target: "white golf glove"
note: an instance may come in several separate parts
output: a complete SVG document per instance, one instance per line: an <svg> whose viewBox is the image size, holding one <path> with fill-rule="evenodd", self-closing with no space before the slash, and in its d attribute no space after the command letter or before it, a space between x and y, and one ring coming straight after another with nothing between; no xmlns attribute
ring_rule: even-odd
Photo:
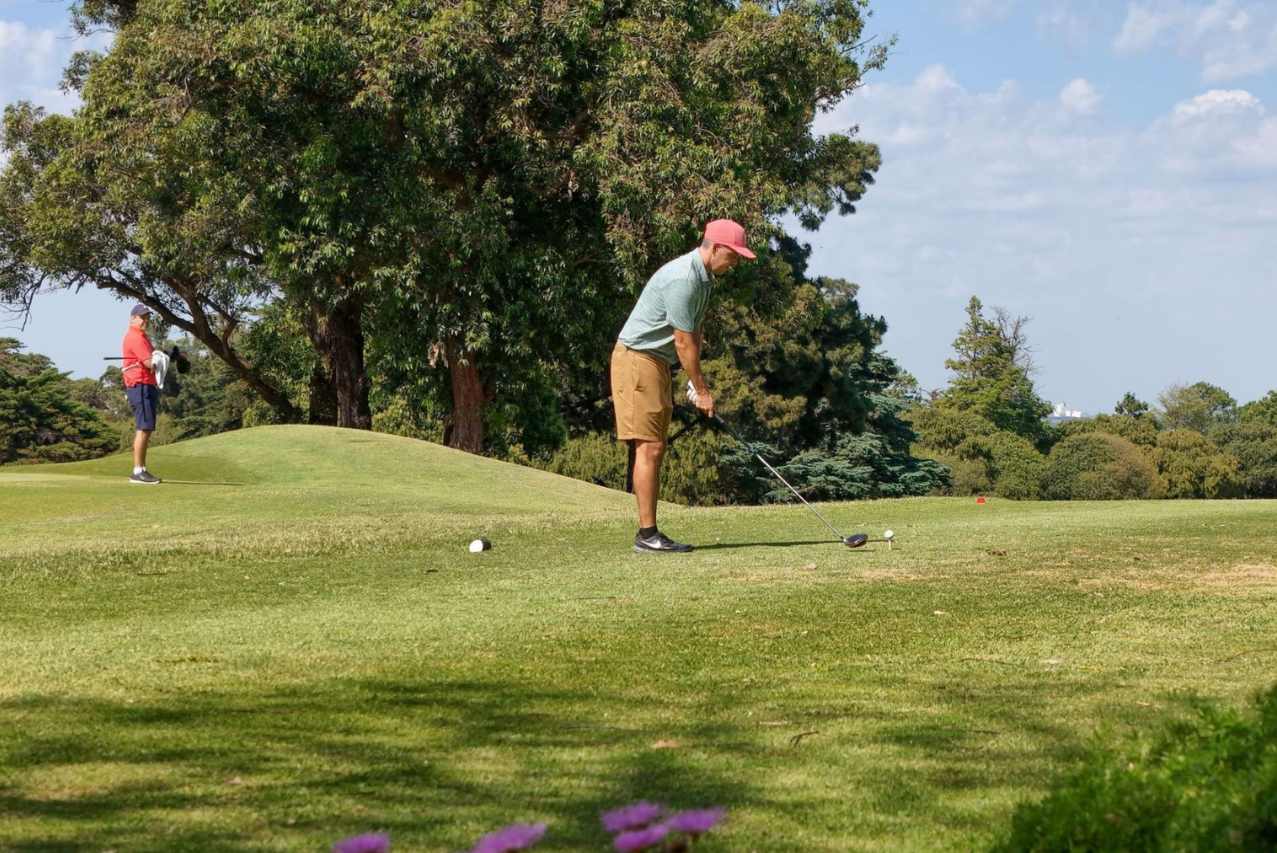
<svg viewBox="0 0 1277 853"><path fill-rule="evenodd" d="M699 396L690 380L689 380L687 384L686 392L688 400L695 406Z"/></svg>
<svg viewBox="0 0 1277 853"><path fill-rule="evenodd" d="M163 387L170 363L168 355L162 350L157 349L153 351L151 358L152 362L152 370L155 375L158 389Z"/></svg>

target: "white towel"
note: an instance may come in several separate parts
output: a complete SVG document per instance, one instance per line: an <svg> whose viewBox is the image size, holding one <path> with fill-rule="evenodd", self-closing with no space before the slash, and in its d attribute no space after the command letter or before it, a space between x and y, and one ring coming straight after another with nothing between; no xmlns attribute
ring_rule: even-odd
<svg viewBox="0 0 1277 853"><path fill-rule="evenodd" d="M152 371L155 373L157 388L162 389L164 385L167 372L169 368L170 360L167 354L163 351L158 349L153 351L151 359L152 361Z"/></svg>

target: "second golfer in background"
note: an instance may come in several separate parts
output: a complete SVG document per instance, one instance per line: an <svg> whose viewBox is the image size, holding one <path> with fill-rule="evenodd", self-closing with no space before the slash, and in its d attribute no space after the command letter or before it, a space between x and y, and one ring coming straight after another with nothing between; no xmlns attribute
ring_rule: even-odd
<svg viewBox="0 0 1277 853"><path fill-rule="evenodd" d="M712 279L734 267L741 258L756 258L746 245L744 228L733 220L719 219L707 224L701 246L665 264L648 281L621 332L611 358L611 380L618 439L634 443L633 489L638 503L639 526L633 549L639 552L676 553L693 551L693 545L676 542L658 530L656 515L661 470L673 407L671 367L680 363L694 392L693 404L711 418L716 408L701 370L700 358L703 341L703 321L711 294Z"/></svg>
<svg viewBox="0 0 1277 853"><path fill-rule="evenodd" d="M133 451L134 464L129 483L152 485L162 483L161 478L155 476L146 469L146 459L149 440L156 427L159 398L157 378L153 368L153 347L146 333L152 312L148 305L138 304L131 309L130 325L123 341L123 371L126 397L134 413L136 430Z"/></svg>

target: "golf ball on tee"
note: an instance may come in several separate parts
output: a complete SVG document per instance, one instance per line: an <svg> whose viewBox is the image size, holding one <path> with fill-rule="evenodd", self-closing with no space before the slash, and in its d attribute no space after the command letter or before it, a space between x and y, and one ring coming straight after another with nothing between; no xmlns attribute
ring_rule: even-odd
<svg viewBox="0 0 1277 853"><path fill-rule="evenodd" d="M886 530L884 534L884 538L888 539L892 539L894 534L892 530Z"/></svg>
<svg viewBox="0 0 1277 853"><path fill-rule="evenodd" d="M487 550L491 548L491 544L489 540L483 538L472 540L469 546L469 551L472 553L478 553Z"/></svg>

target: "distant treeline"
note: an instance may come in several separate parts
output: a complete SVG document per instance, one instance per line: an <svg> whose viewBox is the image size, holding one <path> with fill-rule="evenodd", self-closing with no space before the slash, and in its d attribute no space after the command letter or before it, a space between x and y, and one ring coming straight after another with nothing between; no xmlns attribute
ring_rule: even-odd
<svg viewBox="0 0 1277 853"><path fill-rule="evenodd" d="M886 321L860 313L854 285L840 280L805 277L808 248L784 239L776 252L793 272L784 286L760 292L760 301L719 303L707 322L710 355L704 367L723 411L810 500L843 500L901 496L985 494L1020 500L1277 497L1277 390L1244 405L1209 382L1170 386L1151 405L1128 393L1109 414L1052 425L1045 419L1053 407L1034 392L1032 352L1025 331L1028 320L995 308L991 319L974 297L947 364L953 375L949 387L924 392L880 347ZM99 380L70 380L44 356L24 353L16 340L0 339L0 463L82 460L131 446L132 421L124 400L119 367L108 367ZM546 392L532 409L508 411L490 424L489 455L618 488L625 484L626 447L613 438L606 394L582 401ZM675 439L662 488L665 499L691 504L757 503L792 500L735 442L710 428L680 394L676 394ZM167 378L155 441L162 444L277 421L277 412L220 360L187 337L175 341L192 354L191 372ZM447 418L417 386L399 384L395 371L373 371L373 429L434 441L442 440ZM270 364L302 400L317 357L303 332L269 311L243 333L240 348Z"/></svg>

